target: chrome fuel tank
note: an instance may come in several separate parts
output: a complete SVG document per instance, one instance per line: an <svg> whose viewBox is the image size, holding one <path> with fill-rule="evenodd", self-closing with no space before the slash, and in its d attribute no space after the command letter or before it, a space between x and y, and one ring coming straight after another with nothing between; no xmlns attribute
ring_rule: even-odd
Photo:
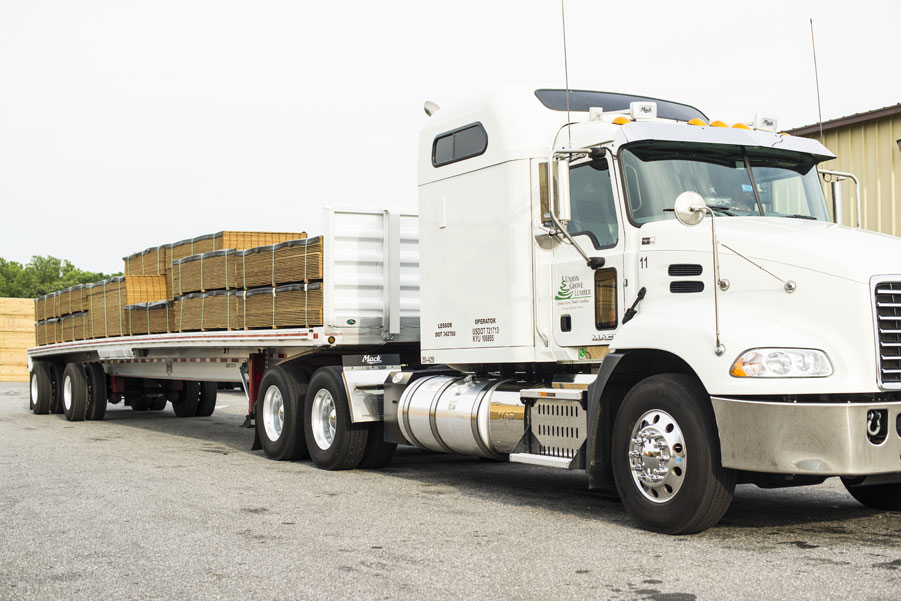
<svg viewBox="0 0 901 601"><path fill-rule="evenodd" d="M525 431L525 406L521 403L519 393L521 389L531 387L529 383L514 380L469 376L436 375L417 379L405 389L398 403L397 421L404 438L412 445L432 451L498 458L512 451Z"/></svg>

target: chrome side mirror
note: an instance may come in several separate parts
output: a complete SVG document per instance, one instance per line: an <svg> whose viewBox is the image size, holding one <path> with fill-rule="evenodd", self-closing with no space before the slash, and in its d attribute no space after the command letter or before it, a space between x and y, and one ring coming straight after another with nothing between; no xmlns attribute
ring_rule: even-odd
<svg viewBox="0 0 901 601"><path fill-rule="evenodd" d="M564 224L572 220L572 216L570 190L570 165L569 158L561 158L556 161L556 174L557 178L556 183L555 213L558 220Z"/></svg>
<svg viewBox="0 0 901 601"><path fill-rule="evenodd" d="M677 220L684 225L689 226L696 225L702 221L707 211L709 210L702 196L696 192L692 191L687 191L680 194L676 199L674 205L674 210Z"/></svg>

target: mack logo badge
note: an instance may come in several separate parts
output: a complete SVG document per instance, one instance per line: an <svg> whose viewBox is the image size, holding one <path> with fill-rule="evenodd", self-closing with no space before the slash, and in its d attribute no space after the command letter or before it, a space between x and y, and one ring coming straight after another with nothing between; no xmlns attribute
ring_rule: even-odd
<svg viewBox="0 0 901 601"><path fill-rule="evenodd" d="M346 355L342 357L343 367L383 366L400 365L400 359L398 354L366 354L364 355Z"/></svg>
<svg viewBox="0 0 901 601"><path fill-rule="evenodd" d="M382 359L380 355L363 355L362 360L365 363L370 365L377 364L382 364Z"/></svg>

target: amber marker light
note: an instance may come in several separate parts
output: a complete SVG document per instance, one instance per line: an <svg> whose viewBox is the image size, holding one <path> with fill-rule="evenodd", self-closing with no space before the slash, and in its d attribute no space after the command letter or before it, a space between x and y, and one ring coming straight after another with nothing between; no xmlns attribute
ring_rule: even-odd
<svg viewBox="0 0 901 601"><path fill-rule="evenodd" d="M712 127L727 127L729 126L725 123L721 121L717 120L713 121L709 124Z"/></svg>
<svg viewBox="0 0 901 601"><path fill-rule="evenodd" d="M329 336L327 340L329 344L334 344L336 340L337 339L333 336Z"/></svg>
<svg viewBox="0 0 901 601"><path fill-rule="evenodd" d="M630 122L629 118L622 116L620 116L613 119L612 123L614 124L621 125L626 124Z"/></svg>
<svg viewBox="0 0 901 601"><path fill-rule="evenodd" d="M749 126L743 123L737 123L732 126L732 128L734 128L747 130L751 130Z"/></svg>
<svg viewBox="0 0 901 601"><path fill-rule="evenodd" d="M708 124L702 120L698 118L693 118L687 122L689 125L698 126L705 126Z"/></svg>

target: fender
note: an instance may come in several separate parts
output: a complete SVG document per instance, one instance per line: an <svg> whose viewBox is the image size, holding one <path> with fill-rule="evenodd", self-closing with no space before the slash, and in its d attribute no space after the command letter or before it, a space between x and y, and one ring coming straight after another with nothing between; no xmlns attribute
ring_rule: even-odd
<svg viewBox="0 0 901 601"><path fill-rule="evenodd" d="M612 477L609 444L598 444L600 438L608 443L606 433L610 431L615 416L601 406L601 397L611 376L626 353L612 352L605 356L596 379L589 385L587 393L588 407L587 472L589 485L589 489L613 487L614 483ZM598 436L599 432L604 437Z"/></svg>

